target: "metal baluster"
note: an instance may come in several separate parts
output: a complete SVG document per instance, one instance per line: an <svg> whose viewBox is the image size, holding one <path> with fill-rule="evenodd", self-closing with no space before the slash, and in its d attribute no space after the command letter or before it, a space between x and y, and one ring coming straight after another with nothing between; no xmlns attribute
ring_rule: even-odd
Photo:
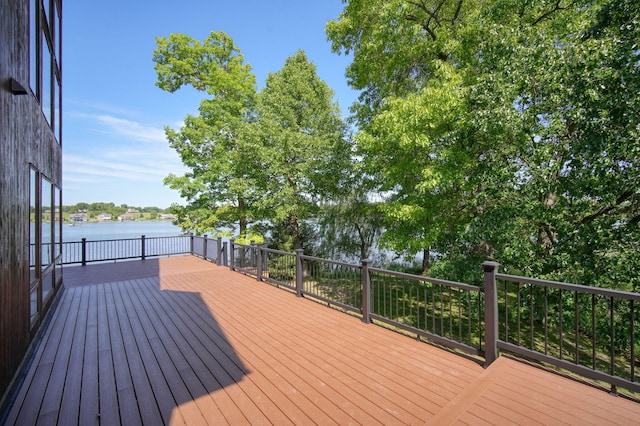
<svg viewBox="0 0 640 426"><path fill-rule="evenodd" d="M563 359L563 326L563 293L561 289L559 289L559 296L560 316L560 320L559 341L560 354L559 357L561 359Z"/></svg>
<svg viewBox="0 0 640 426"><path fill-rule="evenodd" d="M548 353L548 287L545 286L544 289L544 354L547 355Z"/></svg>
<svg viewBox="0 0 640 426"><path fill-rule="evenodd" d="M533 350L534 348L534 286L535 285L531 284L529 285L530 291L530 310L529 314L530 318L530 349Z"/></svg>
<svg viewBox="0 0 640 426"><path fill-rule="evenodd" d="M521 347L521 310L522 312L521 305L521 284L517 282L516 293L517 291L516 304L517 313L516 311L517 319L517 334L516 332L517 340L517 345Z"/></svg>
<svg viewBox="0 0 640 426"><path fill-rule="evenodd" d="M631 363L630 367L631 371L631 382L635 381L635 323L634 300L630 300L630 337L631 359Z"/></svg>
<svg viewBox="0 0 640 426"><path fill-rule="evenodd" d="M592 367L595 371L596 367L596 356L597 336L595 316L596 309L595 298L596 294L591 294L591 327L593 336L592 349Z"/></svg>
<svg viewBox="0 0 640 426"><path fill-rule="evenodd" d="M462 305L460 296L462 291L461 289L457 289L457 294L458 314L458 336L459 341L462 341L462 309L461 311Z"/></svg>
<svg viewBox="0 0 640 426"><path fill-rule="evenodd" d="M509 336L509 329L508 304L508 293L507 282L505 279L504 284L504 293L505 315L505 341L508 342L510 341Z"/></svg>
<svg viewBox="0 0 640 426"><path fill-rule="evenodd" d="M610 374L614 376L615 364L615 358L614 335L615 331L614 326L614 299L612 295L610 298Z"/></svg>
<svg viewBox="0 0 640 426"><path fill-rule="evenodd" d="M574 293L574 301L575 323L575 360L576 364L579 364L579 319L578 314L579 316L578 307L578 293L576 290Z"/></svg>
<svg viewBox="0 0 640 426"><path fill-rule="evenodd" d="M447 291L449 298L449 338L453 338L453 320L452 299L452 289L450 286Z"/></svg>

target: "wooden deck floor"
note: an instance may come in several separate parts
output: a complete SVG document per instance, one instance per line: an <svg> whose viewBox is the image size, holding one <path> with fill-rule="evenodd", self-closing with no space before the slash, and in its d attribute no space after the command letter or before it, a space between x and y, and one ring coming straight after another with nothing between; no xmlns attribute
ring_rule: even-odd
<svg viewBox="0 0 640 426"><path fill-rule="evenodd" d="M640 404L503 356L487 370L468 359L373 325L365 325L358 319L194 257L188 256L64 269L65 290L6 418L7 425L58 424L62 425L255 424L367 424L639 424Z"/></svg>

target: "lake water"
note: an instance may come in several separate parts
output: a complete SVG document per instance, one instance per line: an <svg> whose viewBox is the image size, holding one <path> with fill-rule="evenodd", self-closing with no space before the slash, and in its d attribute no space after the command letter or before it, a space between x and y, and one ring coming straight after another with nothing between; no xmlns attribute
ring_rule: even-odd
<svg viewBox="0 0 640 426"><path fill-rule="evenodd" d="M86 222L76 223L72 226L65 222L62 233L64 242L80 241L85 237L88 241L93 240L122 239L131 238L140 238L143 234L147 237L175 236L182 235L181 229L169 221L128 221L118 222L115 221L111 222Z"/></svg>

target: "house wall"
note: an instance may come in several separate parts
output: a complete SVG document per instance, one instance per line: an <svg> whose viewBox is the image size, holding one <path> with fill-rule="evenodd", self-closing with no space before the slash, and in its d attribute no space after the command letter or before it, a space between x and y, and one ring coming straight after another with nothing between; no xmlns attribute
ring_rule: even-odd
<svg viewBox="0 0 640 426"><path fill-rule="evenodd" d="M33 0L0 0L0 324L0 395L4 395L3 400L17 370L60 287L60 272L50 269L49 273L59 275L52 281L57 282L45 304L41 299L37 315L33 315L31 298L34 282L30 277L30 169L31 165L58 187L62 188L61 146L43 113L42 107L30 87L30 8L37 3ZM11 77L27 89L27 94L14 94L11 89Z"/></svg>

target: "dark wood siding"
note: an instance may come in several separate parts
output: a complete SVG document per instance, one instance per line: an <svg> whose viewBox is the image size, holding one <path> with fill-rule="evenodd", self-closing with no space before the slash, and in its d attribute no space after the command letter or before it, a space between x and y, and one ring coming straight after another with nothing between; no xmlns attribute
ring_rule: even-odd
<svg viewBox="0 0 640 426"><path fill-rule="evenodd" d="M30 322L29 265L29 197L30 193L29 170L32 165L58 186L62 188L61 148L43 114L39 104L29 87L29 6L32 0L0 0L0 213L0 394L4 396L46 312L46 306L35 324ZM11 78L27 89L28 94L14 94L11 88Z"/></svg>

